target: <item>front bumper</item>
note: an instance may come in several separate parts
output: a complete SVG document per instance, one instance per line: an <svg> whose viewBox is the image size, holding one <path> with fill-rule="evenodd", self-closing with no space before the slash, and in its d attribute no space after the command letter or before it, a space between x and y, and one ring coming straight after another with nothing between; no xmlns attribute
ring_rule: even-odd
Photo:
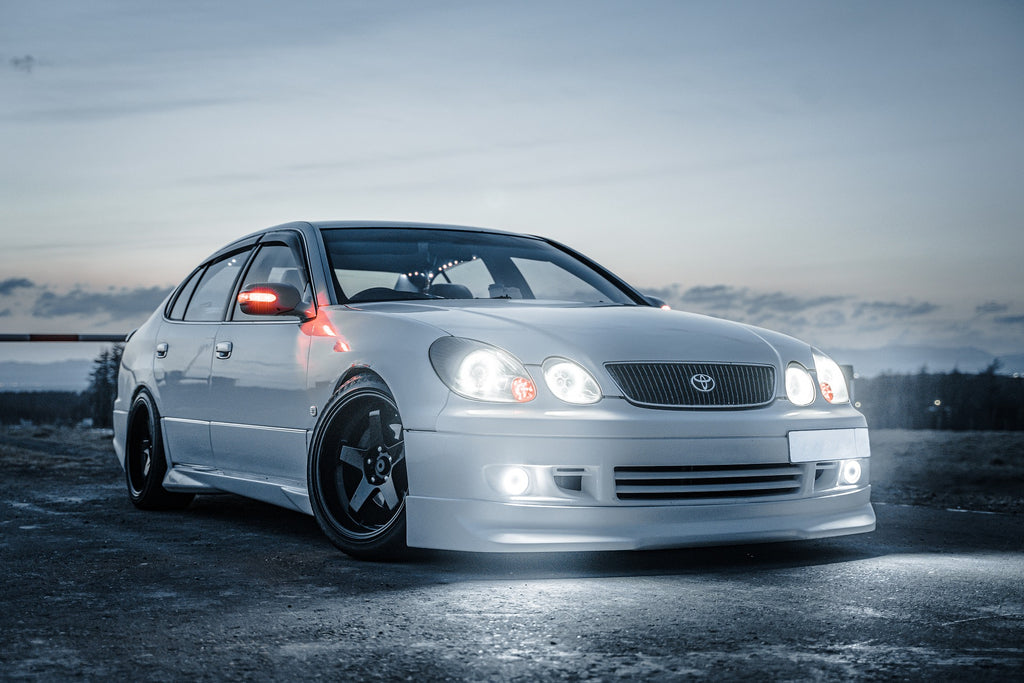
<svg viewBox="0 0 1024 683"><path fill-rule="evenodd" d="M488 501L440 499L411 496L407 498L408 544L415 547L484 552L628 550L811 539L872 531L875 527L875 516L869 501L869 486L857 490L828 496L787 501L707 505L589 507L526 505Z"/></svg>
<svg viewBox="0 0 1024 683"><path fill-rule="evenodd" d="M413 547L492 552L644 549L808 539L873 531L876 519L870 503L868 434L858 413L839 422L825 419L804 422L789 431L775 421L770 436L754 436L739 428L715 428L716 415L684 418L685 428L646 429L631 436L516 435L506 428L483 433L406 430L410 490L407 499L407 543ZM740 481L740 489L722 493L653 496L640 499L623 494L636 480L624 483L617 469L638 467L658 478L666 471L683 470L679 477L725 477L716 481ZM756 472L778 467L794 473L792 488L778 492L760 490L745 494L747 470L730 479L739 466ZM514 495L502 490L501 473L509 467L527 473L530 483L527 491ZM856 459L864 473L856 484L841 485L838 474L840 462ZM714 437L696 436L694 421L700 419ZM540 425L527 417L520 434ZM679 416L662 412L660 421L678 421Z"/></svg>

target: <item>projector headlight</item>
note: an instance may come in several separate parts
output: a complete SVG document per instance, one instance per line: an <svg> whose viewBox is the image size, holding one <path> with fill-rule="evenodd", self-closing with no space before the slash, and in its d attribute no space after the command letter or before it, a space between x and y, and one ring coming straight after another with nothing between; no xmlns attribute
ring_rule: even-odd
<svg viewBox="0 0 1024 683"><path fill-rule="evenodd" d="M819 388L823 397L830 403L836 404L849 402L849 395L845 377L839 365L830 358L816 351L813 353Z"/></svg>
<svg viewBox="0 0 1024 683"><path fill-rule="evenodd" d="M800 364L792 361L787 367L785 376L787 397L795 406L808 406L814 401L815 395L814 382L809 372Z"/></svg>
<svg viewBox="0 0 1024 683"><path fill-rule="evenodd" d="M536 386L521 362L505 350L477 341L454 337L442 337L433 343L429 350L430 360L440 379L454 392L467 398L485 401L513 403L524 403L536 398Z"/></svg>
<svg viewBox="0 0 1024 683"><path fill-rule="evenodd" d="M563 358L552 357L543 362L543 372L546 385L557 398L568 403L580 405L597 403L603 396L598 382L589 372L576 362Z"/></svg>

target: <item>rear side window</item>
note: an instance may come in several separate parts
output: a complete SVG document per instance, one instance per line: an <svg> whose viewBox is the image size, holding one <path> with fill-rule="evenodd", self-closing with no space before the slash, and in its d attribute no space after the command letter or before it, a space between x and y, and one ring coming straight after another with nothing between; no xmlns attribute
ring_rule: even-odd
<svg viewBox="0 0 1024 683"><path fill-rule="evenodd" d="M234 284L246 261L249 250L224 257L212 263L203 274L187 306L184 316L184 321L210 322L223 320L228 303L234 288Z"/></svg>
<svg viewBox="0 0 1024 683"><path fill-rule="evenodd" d="M184 316L187 305L204 270L200 268L193 273L179 290L179 293L175 300L168 317L174 320L182 320Z"/></svg>

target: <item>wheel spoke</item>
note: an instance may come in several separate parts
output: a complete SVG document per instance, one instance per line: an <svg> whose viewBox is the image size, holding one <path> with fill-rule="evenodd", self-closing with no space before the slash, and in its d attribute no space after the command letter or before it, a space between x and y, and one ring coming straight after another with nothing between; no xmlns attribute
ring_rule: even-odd
<svg viewBox="0 0 1024 683"><path fill-rule="evenodd" d="M395 440L400 442L402 438L402 427L401 423L393 423L388 425L392 433Z"/></svg>
<svg viewBox="0 0 1024 683"><path fill-rule="evenodd" d="M358 513L367 500L377 488L371 484L364 478L360 482L349 503L351 511Z"/></svg>
<svg viewBox="0 0 1024 683"><path fill-rule="evenodd" d="M348 446L343 446L340 453L340 460L344 463L356 468L362 469L364 464L365 451Z"/></svg>
<svg viewBox="0 0 1024 683"><path fill-rule="evenodd" d="M369 412L369 423L367 431L369 439L367 444L368 448L374 450L385 445L384 442L383 426L379 409Z"/></svg>
<svg viewBox="0 0 1024 683"><path fill-rule="evenodd" d="M380 486L380 493L382 494L387 510L393 510L399 505L399 498L394 486L394 479L390 477Z"/></svg>

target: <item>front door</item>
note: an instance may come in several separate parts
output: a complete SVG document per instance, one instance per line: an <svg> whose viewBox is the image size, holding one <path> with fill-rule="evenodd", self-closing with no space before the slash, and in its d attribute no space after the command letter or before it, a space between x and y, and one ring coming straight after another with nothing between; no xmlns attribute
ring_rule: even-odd
<svg viewBox="0 0 1024 683"><path fill-rule="evenodd" d="M306 387L306 370L310 339L303 331L298 316L247 316L234 301L227 319L217 331L212 362L209 417L211 441L217 468L232 476L305 487L307 433L316 422L310 412L311 400ZM294 233L270 233L262 240L241 285L264 283L285 283L294 285L308 302L311 298L308 274L301 246Z"/></svg>

